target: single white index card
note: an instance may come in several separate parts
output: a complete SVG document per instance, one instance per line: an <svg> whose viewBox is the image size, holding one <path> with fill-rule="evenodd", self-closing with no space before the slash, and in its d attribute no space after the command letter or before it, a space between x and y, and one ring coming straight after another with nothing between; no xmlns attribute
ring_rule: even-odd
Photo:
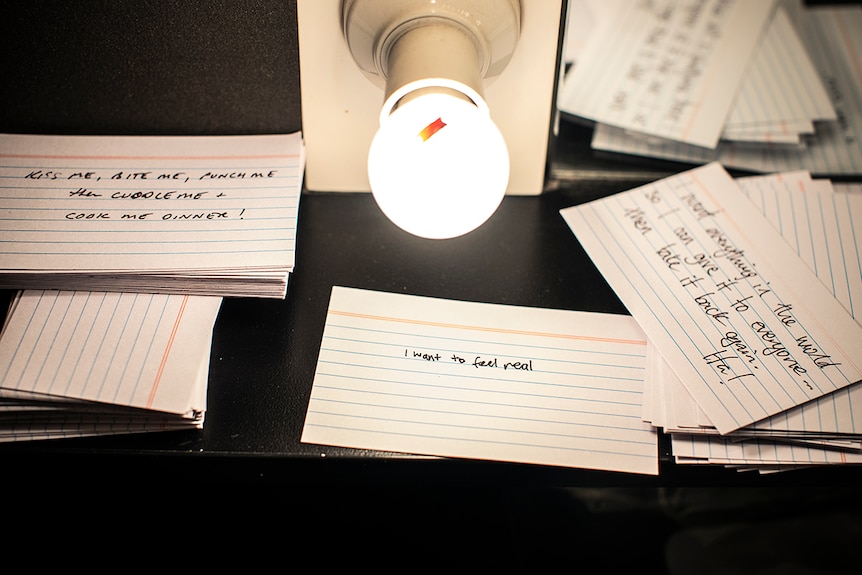
<svg viewBox="0 0 862 575"><path fill-rule="evenodd" d="M719 432L725 434L862 380L862 328L745 195L720 164L713 163L622 193L567 209L560 212L599 269Z"/></svg>
<svg viewBox="0 0 862 575"><path fill-rule="evenodd" d="M560 97L559 108L563 111L608 125L657 137L709 148L716 146L750 60L773 13L775 0L684 0L677 2L626 2L618 7L616 17L604 19L602 28L593 35L567 78Z"/></svg>
<svg viewBox="0 0 862 575"><path fill-rule="evenodd" d="M640 418L645 372L646 338L634 319L627 316L465 302L334 286L332 292L302 438L302 442L426 455L494 460L651 474L658 474L657 431Z"/></svg>

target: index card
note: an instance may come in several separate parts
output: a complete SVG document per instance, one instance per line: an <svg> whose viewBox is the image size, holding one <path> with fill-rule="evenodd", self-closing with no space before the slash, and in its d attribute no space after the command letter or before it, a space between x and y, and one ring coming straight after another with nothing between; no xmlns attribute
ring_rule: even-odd
<svg viewBox="0 0 862 575"><path fill-rule="evenodd" d="M836 114L817 71L792 23L785 9L782 5L775 13L753 58L726 122L723 134L724 139L751 140L753 133L761 133L762 141L778 142L782 133L798 138L798 133L814 133L813 120L836 120Z"/></svg>
<svg viewBox="0 0 862 575"><path fill-rule="evenodd" d="M764 145L753 146L747 143L721 142L715 150L672 141L633 137L624 129L604 124L597 125L592 142L594 149L644 156L662 158L697 164L719 161L725 166L761 172L778 172L805 169L817 174L836 175L840 174L857 175L862 171L862 77L858 64L862 55L862 36L853 32L862 28L862 9L858 6L805 7L798 15L799 32L834 108L838 120L816 124L816 134L804 140L804 146ZM801 86L793 92L799 94L806 90L807 86Z"/></svg>
<svg viewBox="0 0 862 575"><path fill-rule="evenodd" d="M21 292L3 329L0 347L0 389L50 398L81 400L195 417L206 409L206 384L212 328L222 300L215 297L122 293L33 291Z"/></svg>
<svg viewBox="0 0 862 575"><path fill-rule="evenodd" d="M150 277L173 274L155 287L173 290L175 284L186 285L206 271L213 289L221 289L218 278L237 276L254 281L257 273L271 271L284 282L294 264L296 225L304 165L304 149L300 133L285 135L191 137L0 135L0 275L0 286L15 288L75 286L91 290L112 280L120 287L125 276ZM124 287L98 291L129 291ZM284 286L276 286L283 298ZM93 277L109 279L98 283Z"/></svg>
<svg viewBox="0 0 862 575"><path fill-rule="evenodd" d="M426 455L459 457L658 474L657 431L640 418L645 368L646 338L634 320L627 316L463 302L399 294L374 292L336 286L332 291L317 368L302 437L302 442Z"/></svg>
<svg viewBox="0 0 862 575"><path fill-rule="evenodd" d="M623 193L561 211L563 216L592 259L718 431L725 434L862 380L862 328L760 213L720 165L714 163Z"/></svg>
<svg viewBox="0 0 862 575"><path fill-rule="evenodd" d="M832 184L827 180L812 180L807 172L797 172L739 178L735 180L743 192L773 225L858 323L860 318L853 313L853 301L859 301L852 294L862 290L859 267L862 239L855 228L862 219L862 204L848 201L862 198L831 192ZM855 405L862 405L862 383L857 383L756 423L734 434L758 437L766 434L807 435L843 434L848 436L860 432L853 414ZM674 388L664 400L689 407L694 401L685 389ZM676 412L673 425L664 425L666 431L674 433L693 426L683 412ZM710 424L704 432L715 433ZM680 385L673 376L674 385Z"/></svg>
<svg viewBox="0 0 862 575"><path fill-rule="evenodd" d="M815 180L803 184L793 185L789 182L775 182L768 195L758 186L753 186L750 178L740 178L738 182L745 193L809 267L823 282L850 314L862 323L862 265L862 196L834 192L832 183L828 180Z"/></svg>
<svg viewBox="0 0 862 575"><path fill-rule="evenodd" d="M773 12L775 0L683 0L674 2L633 2L621 4L614 18L605 18L603 27L594 34L564 85L559 104L560 110L605 124L657 137L709 148L716 146L749 61Z"/></svg>
<svg viewBox="0 0 862 575"><path fill-rule="evenodd" d="M855 464L862 463L862 453L854 451L831 449L813 444L804 445L758 440L735 441L720 437L700 436L687 436L683 434L675 434L672 438L672 448L675 458L681 463L718 463L728 465L749 465L764 466L787 465L802 465Z"/></svg>

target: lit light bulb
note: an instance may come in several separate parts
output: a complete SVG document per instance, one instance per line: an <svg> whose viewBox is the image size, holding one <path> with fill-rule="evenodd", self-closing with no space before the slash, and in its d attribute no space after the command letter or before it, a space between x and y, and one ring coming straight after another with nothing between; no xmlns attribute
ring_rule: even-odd
<svg viewBox="0 0 862 575"><path fill-rule="evenodd" d="M414 91L400 98L390 114L386 105L381 115L379 129L373 139L368 156L368 172L372 193L382 212L397 226L414 235L431 239L446 239L463 235L481 226L498 208L505 194L509 178L509 155L503 136L491 118L487 105L477 93L467 97L462 92L440 87L430 87Z"/></svg>
<svg viewBox="0 0 862 575"><path fill-rule="evenodd" d="M433 239L453 238L468 233L483 224L498 208L509 186L510 161L507 146L482 95L486 78L490 81L509 63L519 36L521 5L515 0L342 0L342 20L345 38L359 68L385 90L378 129L369 148L367 167L371 191L382 212L396 225L415 236Z"/></svg>

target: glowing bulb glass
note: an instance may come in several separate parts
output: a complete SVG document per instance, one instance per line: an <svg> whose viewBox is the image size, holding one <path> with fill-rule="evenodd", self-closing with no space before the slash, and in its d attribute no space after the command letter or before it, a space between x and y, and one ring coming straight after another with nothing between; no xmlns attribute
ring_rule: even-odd
<svg viewBox="0 0 862 575"><path fill-rule="evenodd" d="M371 144L368 159L368 173L373 195L383 213L397 226L417 236L434 239L452 238L468 233L483 224L496 210L504 197L509 177L509 155L503 136L491 118L486 105L478 106L467 99L449 93L432 91L400 103L390 114L381 116L380 127Z"/></svg>

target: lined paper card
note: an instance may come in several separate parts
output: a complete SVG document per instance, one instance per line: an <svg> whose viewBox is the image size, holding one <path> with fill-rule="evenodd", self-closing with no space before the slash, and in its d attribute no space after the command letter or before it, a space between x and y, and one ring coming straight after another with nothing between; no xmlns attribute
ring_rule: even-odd
<svg viewBox="0 0 862 575"><path fill-rule="evenodd" d="M0 440L83 434L84 429L104 429L111 420L115 429L138 429L142 426L201 426L206 408L206 397L212 330L221 302L219 297L121 293L36 291L22 291L15 299L3 329L0 345Z"/></svg>
<svg viewBox="0 0 862 575"><path fill-rule="evenodd" d="M622 129L707 148L716 146L744 75L774 9L775 0L683 0L672 2L622 2L615 17L603 19L603 27L593 35L566 80L558 104L561 111Z"/></svg>
<svg viewBox="0 0 862 575"><path fill-rule="evenodd" d="M74 288L96 291L152 291L206 295L257 295L283 298L294 263L296 225L304 165L304 149L300 133L284 135L196 137L153 137L0 135L0 288Z"/></svg>
<svg viewBox="0 0 862 575"><path fill-rule="evenodd" d="M724 435L862 380L862 328L745 196L723 168L713 163L630 191L561 211L564 218L602 273L717 430Z"/></svg>
<svg viewBox="0 0 862 575"><path fill-rule="evenodd" d="M738 178L741 189L810 268L823 282L850 314L862 324L862 232L862 195L834 192L832 181L819 179L796 183L783 178L760 177Z"/></svg>
<svg viewBox="0 0 862 575"><path fill-rule="evenodd" d="M836 121L836 114L820 76L790 18L787 8L795 8L786 0L779 3L752 58L723 128L721 139L750 142L777 143L802 145L801 135L814 133L814 121ZM584 12L600 22L616 20L619 7L615 3L578 0L570 3L570 15L572 6L576 6L575 17L581 17ZM589 34L581 34L581 43L587 43ZM621 129L624 136L635 137ZM593 24L588 32L599 26Z"/></svg>
<svg viewBox="0 0 862 575"><path fill-rule="evenodd" d="M757 142L800 143L800 134L813 134L815 121L835 121L837 117L822 81L785 9L781 6L775 12L748 69L723 130L722 139L729 140Z"/></svg>
<svg viewBox="0 0 862 575"><path fill-rule="evenodd" d="M632 317L454 301L400 294L374 292L336 286L332 292L302 439L306 443L437 456L459 457L652 474L658 473L657 434L640 416L645 373L646 339Z"/></svg>
<svg viewBox="0 0 862 575"><path fill-rule="evenodd" d="M862 295L862 196L834 192L830 180L806 180L778 175L741 178L737 180L742 190L772 224L786 241L858 323L862 324L859 308ZM812 432L821 437L831 434L844 434L848 437L862 433L860 417L854 414L862 404L862 383L858 383L756 424L753 429L761 435L766 431L777 433L788 430Z"/></svg>
<svg viewBox="0 0 862 575"><path fill-rule="evenodd" d="M858 231L862 217L862 196L833 193L830 180L813 180L807 172L798 172L740 178L735 180L746 195L859 324L859 318L853 311L855 298L853 294L862 290L862 277L859 266L862 249L862 235ZM862 416L854 413L862 403L862 383L857 383L753 424L734 433L736 442L742 436L758 438L781 437L797 441L833 437L846 439L859 436ZM674 388L666 387L655 403L670 402L679 409L670 410L674 416L661 423L666 432L715 434L714 428L696 412L696 403L673 374L663 376L673 381Z"/></svg>
<svg viewBox="0 0 862 575"><path fill-rule="evenodd" d="M626 130L602 123L596 127L592 143L594 149L701 164L716 160L729 167L769 173L804 169L819 175L859 174L862 170L862 72L858 64L862 55L862 36L856 32L862 28L862 9L858 6L822 6L802 7L800 2L787 2L782 5L787 8L834 109L836 120L816 122L813 136L801 138L800 145L772 144L752 145L747 142L722 141L714 151L674 141L660 141L631 136ZM790 91L772 86L761 95L774 109L778 109L777 102L785 98L797 98L811 92L812 82L803 82ZM789 52L786 46L776 56L781 58L776 72L800 71L806 67L804 61L790 62L785 59Z"/></svg>
<svg viewBox="0 0 862 575"><path fill-rule="evenodd" d="M805 445L777 442L735 442L724 438L674 435L672 439L672 448L678 462L691 464L708 463L737 466L755 466L759 469L768 469L772 467L786 467L791 468L804 465L827 465L858 464L862 463L862 453L853 450L855 446L847 445L845 449L830 449L828 445L821 446L814 444Z"/></svg>

